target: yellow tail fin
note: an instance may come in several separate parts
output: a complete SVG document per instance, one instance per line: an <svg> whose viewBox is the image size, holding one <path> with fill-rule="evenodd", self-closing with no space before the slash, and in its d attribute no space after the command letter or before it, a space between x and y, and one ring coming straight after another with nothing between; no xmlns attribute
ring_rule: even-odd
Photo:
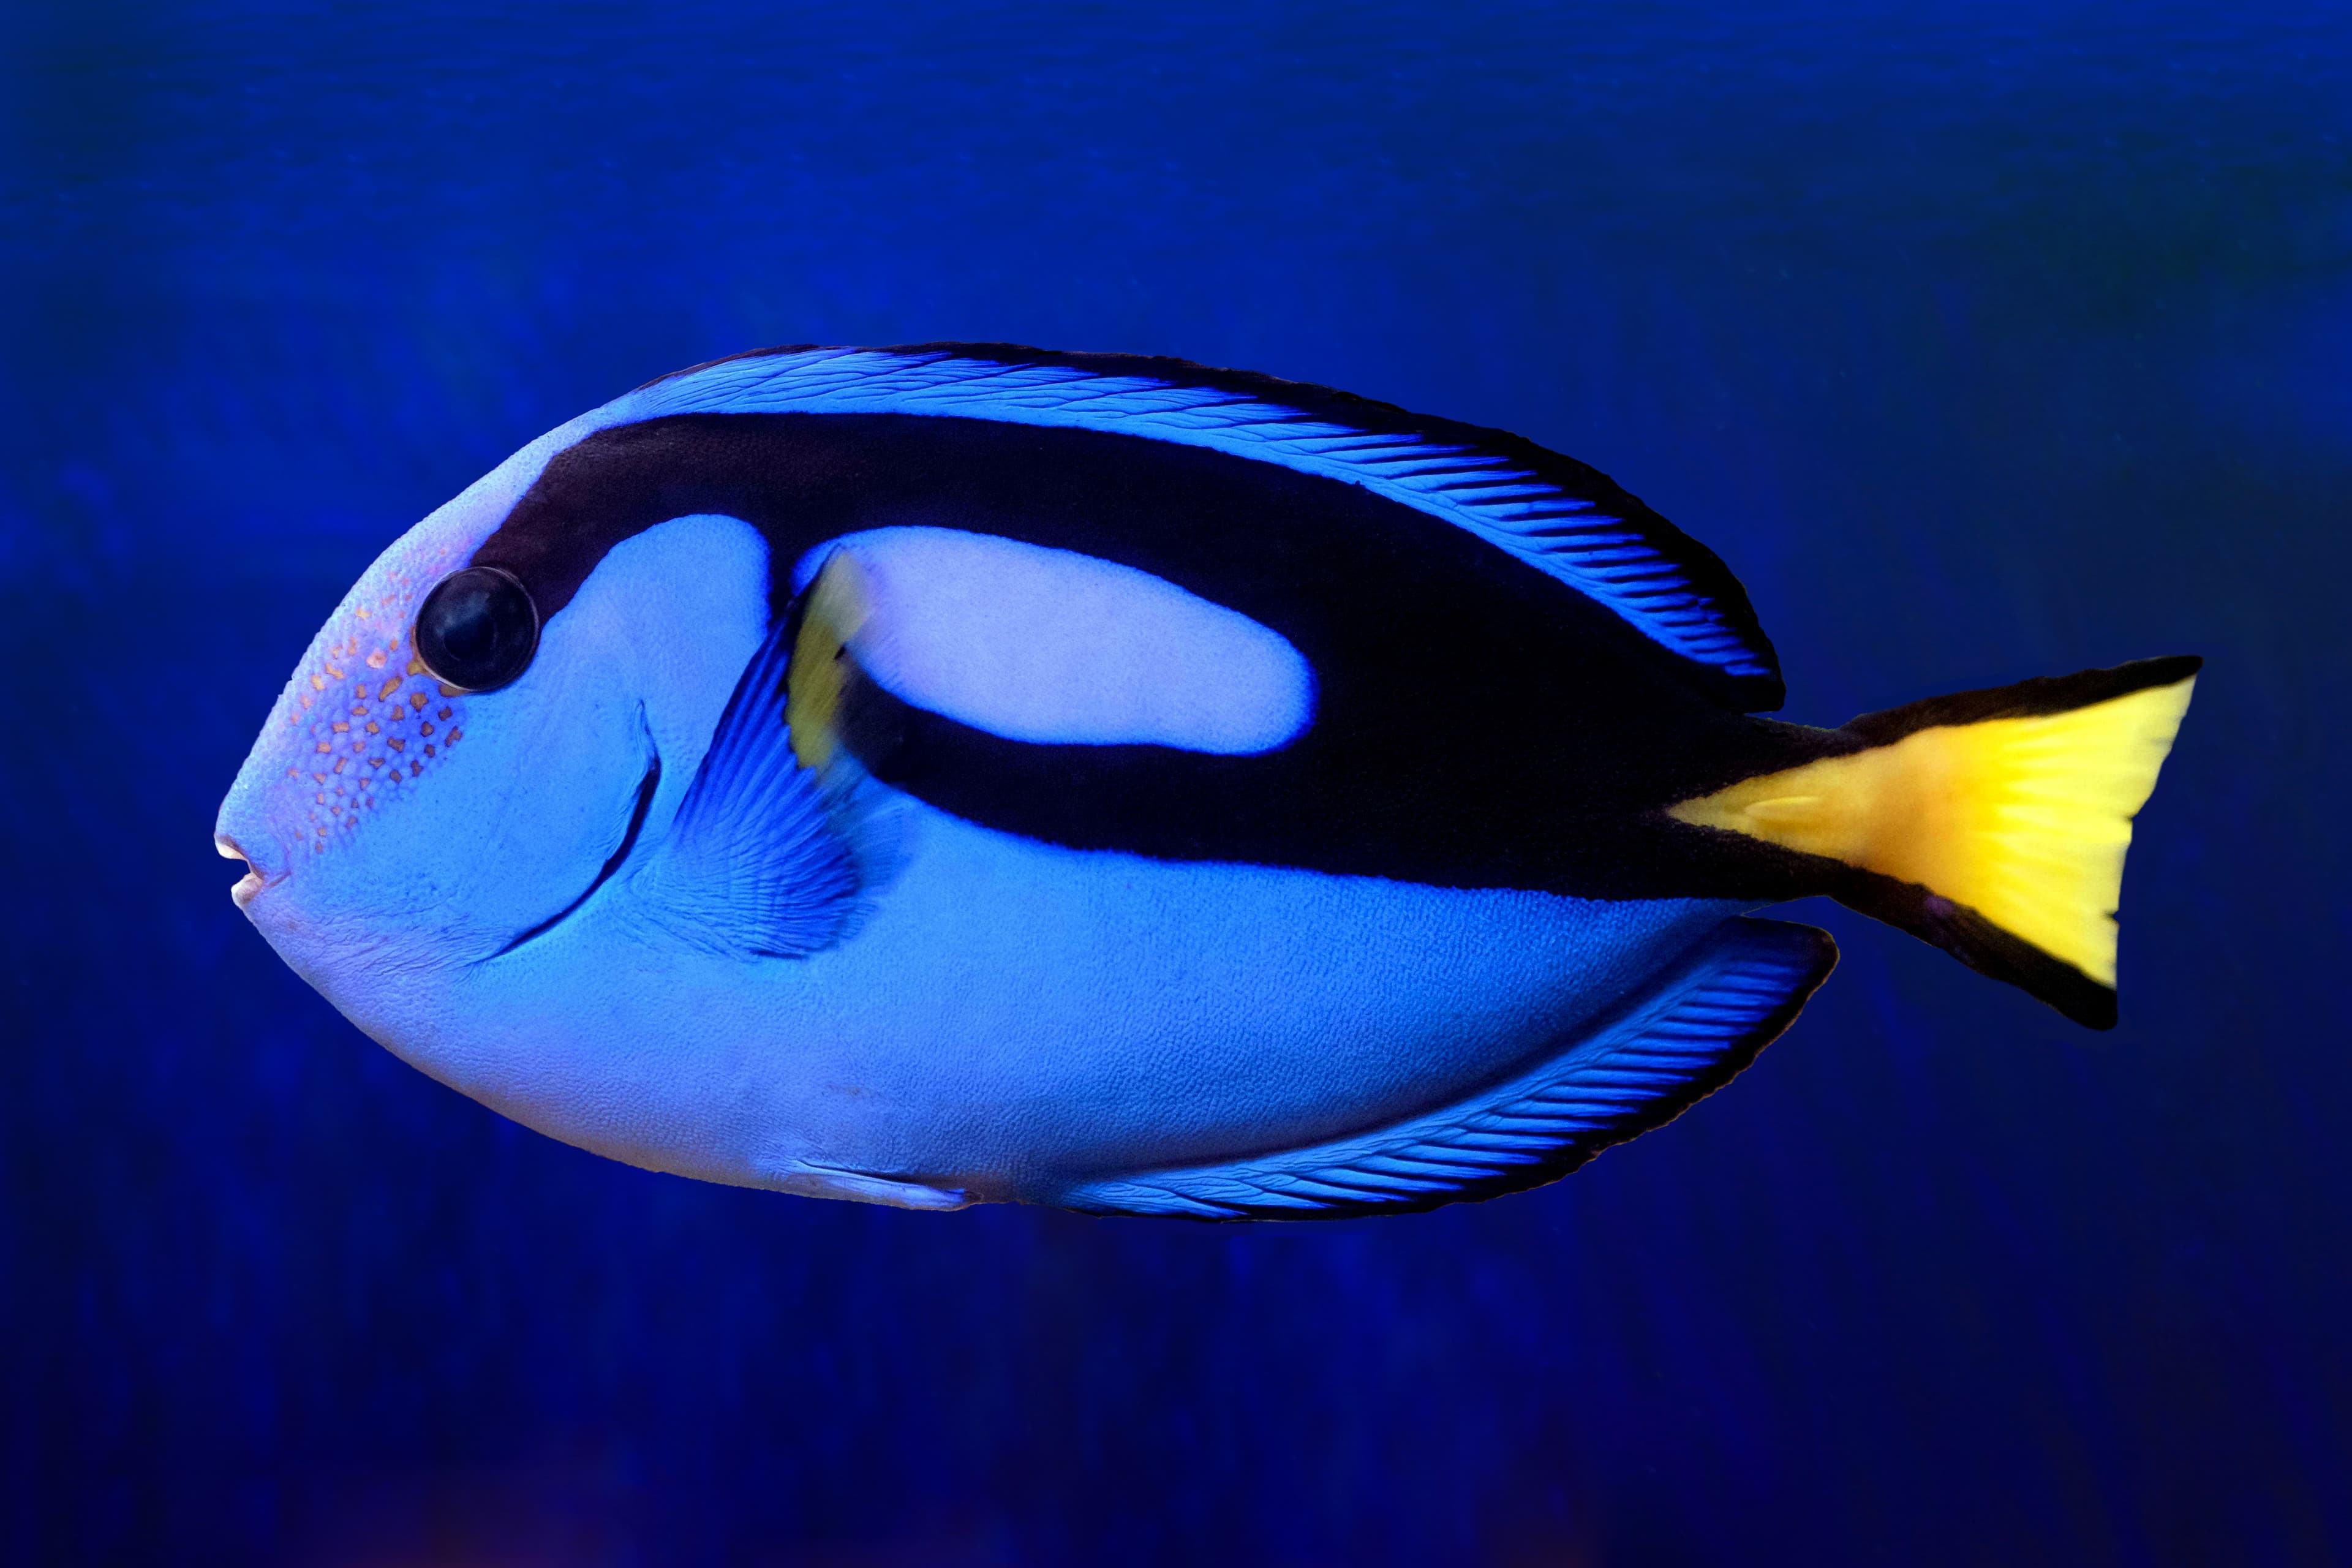
<svg viewBox="0 0 2352 1568"><path fill-rule="evenodd" d="M1870 748L1749 780L1671 808L1674 817L1840 862L1885 880L1843 900L1941 944L1978 968L2022 986L2093 1027L2113 1026L2118 895L2134 816L2149 796L2188 706L2200 660L2159 659L1923 703L1856 721L1845 730L1874 742Z"/></svg>

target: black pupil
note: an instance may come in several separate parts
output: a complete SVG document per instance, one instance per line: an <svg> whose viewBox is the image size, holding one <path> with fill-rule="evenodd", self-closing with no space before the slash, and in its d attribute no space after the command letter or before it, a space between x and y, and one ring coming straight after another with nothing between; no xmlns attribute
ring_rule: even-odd
<svg viewBox="0 0 2352 1568"><path fill-rule="evenodd" d="M426 668L445 684L473 691L491 690L515 680L531 662L538 637L537 615L528 594L517 579L495 568L469 567L447 576L429 593L418 613L415 631L415 650Z"/></svg>

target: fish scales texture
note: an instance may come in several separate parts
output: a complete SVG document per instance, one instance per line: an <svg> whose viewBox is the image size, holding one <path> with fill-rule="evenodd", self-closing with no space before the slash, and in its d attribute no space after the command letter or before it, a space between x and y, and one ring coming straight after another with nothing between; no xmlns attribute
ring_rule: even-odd
<svg viewBox="0 0 2352 1568"><path fill-rule="evenodd" d="M1828 730L1759 717L1783 696L1773 651L1728 567L1601 473L1527 441L1317 387L1163 359L932 343L901 350L766 350L661 378L538 439L407 533L363 575L300 662L221 810L218 846L249 864L236 900L288 962L368 1034L425 1071L541 1131L637 1165L723 1182L928 1209L1003 1199L1217 1220L1408 1212L1547 1182L1727 1082L1790 1022L1835 961L1827 935L1752 911L1827 892L2096 1027L2115 1023L2115 909L2130 829L2185 711L2198 661L2179 657L1922 702Z"/></svg>

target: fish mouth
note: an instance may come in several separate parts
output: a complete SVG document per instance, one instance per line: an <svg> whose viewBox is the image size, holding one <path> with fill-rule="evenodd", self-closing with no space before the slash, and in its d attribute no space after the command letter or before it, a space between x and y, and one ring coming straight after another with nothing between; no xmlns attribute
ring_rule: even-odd
<svg viewBox="0 0 2352 1568"><path fill-rule="evenodd" d="M247 865L247 872L231 889L232 899L239 909L246 909L268 888L284 879L285 872L281 870L274 874L266 873L256 859L229 834L215 834L214 843L216 852L226 858L243 861Z"/></svg>

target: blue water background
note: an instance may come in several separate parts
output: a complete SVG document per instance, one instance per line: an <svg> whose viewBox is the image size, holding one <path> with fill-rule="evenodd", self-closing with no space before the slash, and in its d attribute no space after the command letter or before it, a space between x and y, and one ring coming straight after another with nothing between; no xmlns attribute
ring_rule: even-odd
<svg viewBox="0 0 2352 1568"><path fill-rule="evenodd" d="M1054 1564L2338 1563L2352 1561L2351 1143L2346 585L2352 521L2352 20L2343 7L2150 4L1452 5L139 5L23 0L0 13L1 921L2 1558L12 1563L909 1565ZM305 639L382 545L530 437L656 374L758 343L944 338L1171 353L1323 383L1529 436L1600 465L1719 551L1742 576L1786 660L1792 717L1823 723L1934 693L2182 650L2212 661L2130 862L2119 1030L2096 1038L1906 939L1824 907L1846 959L1797 1026L1728 1092L1551 1189L1423 1217L1308 1228L1210 1228L999 1208L939 1217L717 1189L613 1165L516 1128L373 1047L285 970L229 904L213 810Z"/></svg>

